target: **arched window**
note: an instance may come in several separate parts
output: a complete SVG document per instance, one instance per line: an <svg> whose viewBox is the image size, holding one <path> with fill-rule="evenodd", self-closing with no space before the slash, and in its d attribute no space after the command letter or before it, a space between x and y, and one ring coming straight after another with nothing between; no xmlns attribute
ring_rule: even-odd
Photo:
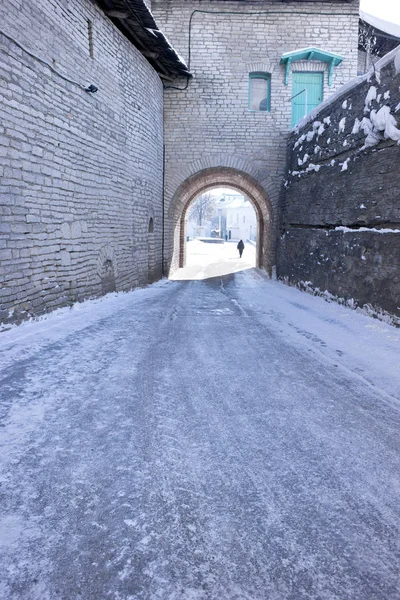
<svg viewBox="0 0 400 600"><path fill-rule="evenodd" d="M152 216L149 221L149 225L148 230L149 233L153 233L154 231L154 222Z"/></svg>
<svg viewBox="0 0 400 600"><path fill-rule="evenodd" d="M249 74L249 110L254 111L270 111L271 107L271 76L269 73L257 72L253 72Z"/></svg>

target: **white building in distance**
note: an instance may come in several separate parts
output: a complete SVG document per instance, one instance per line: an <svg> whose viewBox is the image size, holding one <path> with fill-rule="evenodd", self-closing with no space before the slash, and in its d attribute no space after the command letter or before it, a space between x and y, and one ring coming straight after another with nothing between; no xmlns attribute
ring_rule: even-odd
<svg viewBox="0 0 400 600"><path fill-rule="evenodd" d="M221 230L222 237L235 240L243 239L256 241L257 237L257 222L255 210L249 200L242 195L234 192L224 193L217 199L216 205L218 224L217 230Z"/></svg>

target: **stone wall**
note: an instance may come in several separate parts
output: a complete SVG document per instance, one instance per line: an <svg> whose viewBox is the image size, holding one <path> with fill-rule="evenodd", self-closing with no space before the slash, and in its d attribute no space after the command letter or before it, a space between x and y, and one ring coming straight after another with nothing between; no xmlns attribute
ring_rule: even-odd
<svg viewBox="0 0 400 600"><path fill-rule="evenodd" d="M380 60L368 74L349 83L334 98L312 114L291 137L289 143L289 170L285 187L280 237L278 249L278 276L292 283L319 292L325 292L359 306L367 305L377 313L387 312L394 316L394 320L400 322L400 79L400 48Z"/></svg>
<svg viewBox="0 0 400 600"><path fill-rule="evenodd" d="M125 290L161 277L163 110L162 84L158 76L145 59L90 0L8 0L0 3L0 73L0 262L0 321L16 320L64 305L71 302L115 290ZM94 84L99 91L92 95L64 77L84 86ZM154 224L154 232L149 232L150 217Z"/></svg>
<svg viewBox="0 0 400 600"><path fill-rule="evenodd" d="M286 166L286 142L291 124L291 111L292 81L285 85L285 68L279 64L283 53L310 46L314 46L345 56L343 63L334 69L332 87L328 87L327 64L314 61L293 62L292 69L325 71L324 95L328 96L350 78L357 74L358 13L358 1L342 3L332 2L293 2L289 4L270 1L246 2L198 0L152 0L152 11L157 21L176 49L190 65L194 78L186 85L186 80L175 84L180 90L167 86L165 94L166 204L171 226L167 236L167 258L172 269L177 266L177 253L173 251L179 236L178 222L182 209L180 197L186 181L202 173L208 178L211 169L218 174L220 169L233 170L261 186L269 203L268 209L273 216L268 235L274 237L273 241L266 242L262 254L275 245L279 193ZM255 112L248 109L249 72L261 71L271 73L271 110L267 112ZM191 40L189 57L189 26ZM262 267L271 261L264 259Z"/></svg>

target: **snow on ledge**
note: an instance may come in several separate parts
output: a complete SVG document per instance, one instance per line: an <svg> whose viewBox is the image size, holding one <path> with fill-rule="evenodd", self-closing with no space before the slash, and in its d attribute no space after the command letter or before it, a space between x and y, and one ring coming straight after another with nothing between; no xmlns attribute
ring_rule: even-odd
<svg viewBox="0 0 400 600"><path fill-rule="evenodd" d="M346 233L347 233L370 232L382 234L392 233L396 234L400 233L400 229L396 229L384 228L381 229L364 227L356 228L351 228L343 226L337 226L339 227L335 227L334 231L342 231Z"/></svg>

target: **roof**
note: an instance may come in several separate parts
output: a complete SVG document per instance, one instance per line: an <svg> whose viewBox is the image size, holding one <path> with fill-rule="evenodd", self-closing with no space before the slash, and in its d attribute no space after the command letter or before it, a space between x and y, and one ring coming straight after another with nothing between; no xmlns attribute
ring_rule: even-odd
<svg viewBox="0 0 400 600"><path fill-rule="evenodd" d="M389 22L369 14L366 11L360 10L359 39L358 49L373 55L382 57L398 45L400 41L400 24Z"/></svg>
<svg viewBox="0 0 400 600"><path fill-rule="evenodd" d="M376 29L383 32L400 39L400 24L390 22L372 15L365 11L360 9L360 18Z"/></svg>
<svg viewBox="0 0 400 600"><path fill-rule="evenodd" d="M96 0L98 5L120 30L143 55L164 80L172 80L180 76L192 77L185 62L171 45L166 37L158 27L150 11L143 0Z"/></svg>
<svg viewBox="0 0 400 600"><path fill-rule="evenodd" d="M289 72L291 61L308 60L306 61L313 60L329 63L328 85L331 85L333 68L341 63L344 57L315 47L308 47L306 48L300 49L289 52L283 54L280 61L281 64L286 64L285 84L288 85Z"/></svg>
<svg viewBox="0 0 400 600"><path fill-rule="evenodd" d="M237 194L226 194L228 195L223 194L219 199L218 197L216 204L216 208L224 208L228 209L237 208L246 208L248 207L253 208L249 200L241 194Z"/></svg>

